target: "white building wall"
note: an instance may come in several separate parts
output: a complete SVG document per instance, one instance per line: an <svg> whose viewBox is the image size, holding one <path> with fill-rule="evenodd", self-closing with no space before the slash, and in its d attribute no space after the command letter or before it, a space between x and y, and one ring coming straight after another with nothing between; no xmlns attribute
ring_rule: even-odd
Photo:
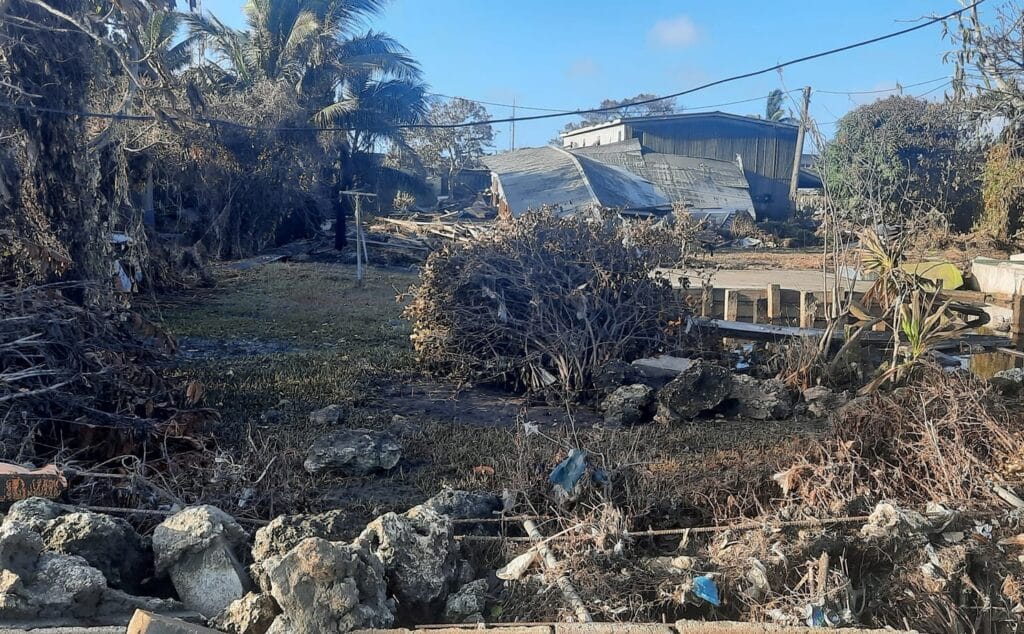
<svg viewBox="0 0 1024 634"><path fill-rule="evenodd" d="M625 124L617 124L593 130L586 130L579 132L575 132L562 138L564 148L588 147L596 145L604 145L620 141L625 140Z"/></svg>

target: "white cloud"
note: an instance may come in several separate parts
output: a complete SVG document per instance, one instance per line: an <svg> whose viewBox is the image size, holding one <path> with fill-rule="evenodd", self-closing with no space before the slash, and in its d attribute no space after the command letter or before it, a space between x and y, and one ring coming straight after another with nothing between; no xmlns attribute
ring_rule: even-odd
<svg viewBox="0 0 1024 634"><path fill-rule="evenodd" d="M698 40L699 34L697 27L690 17L686 15L681 15L676 17L662 20L655 23L648 35L650 42L658 46L666 48L683 48L693 45Z"/></svg>
<svg viewBox="0 0 1024 634"><path fill-rule="evenodd" d="M600 71L600 67L594 59L589 57L582 57L573 61L566 72L567 77L575 79L596 76Z"/></svg>

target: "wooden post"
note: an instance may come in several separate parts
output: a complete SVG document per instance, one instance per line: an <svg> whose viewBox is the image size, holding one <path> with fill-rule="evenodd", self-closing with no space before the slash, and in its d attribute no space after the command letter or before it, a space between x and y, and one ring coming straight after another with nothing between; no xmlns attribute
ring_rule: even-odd
<svg viewBox="0 0 1024 634"><path fill-rule="evenodd" d="M1019 339L1024 332L1024 295L1015 294L1012 299L1012 309L1011 334L1015 341Z"/></svg>
<svg viewBox="0 0 1024 634"><path fill-rule="evenodd" d="M701 301L701 317L713 318L714 296L714 288L711 286L706 286L703 290Z"/></svg>
<svg viewBox="0 0 1024 634"><path fill-rule="evenodd" d="M814 293L810 291L800 291L800 327L805 328L813 328L815 323L816 303Z"/></svg>
<svg viewBox="0 0 1024 634"><path fill-rule="evenodd" d="M766 291L767 297L767 315L768 323L773 324L777 323L781 316L781 289L779 284L769 284Z"/></svg>
<svg viewBox="0 0 1024 634"><path fill-rule="evenodd" d="M725 293L724 308L724 319L727 321L737 321L738 311L739 292L734 289L726 289Z"/></svg>
<svg viewBox="0 0 1024 634"><path fill-rule="evenodd" d="M796 199L799 179L800 165L802 157L806 128L808 124L808 114L811 91L811 87L807 86L803 90L803 100L801 117L797 137L789 192L790 202L794 211L796 208Z"/></svg>

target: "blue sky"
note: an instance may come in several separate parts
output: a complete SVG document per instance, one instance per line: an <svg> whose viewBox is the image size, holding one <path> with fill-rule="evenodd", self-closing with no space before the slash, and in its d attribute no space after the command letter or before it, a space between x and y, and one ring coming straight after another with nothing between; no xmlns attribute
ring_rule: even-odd
<svg viewBox="0 0 1024 634"><path fill-rule="evenodd" d="M394 0L384 13L365 26L394 35L419 60L432 91L474 99L532 107L567 109L592 107L605 98L622 98L642 92L664 94L684 90L699 84L910 26L923 16L946 13L960 7L954 0L878 0L809 2L794 0L727 0L723 1L639 0L629 4L620 0L512 0ZM905 89L905 93L940 100L952 68L941 60L951 46L938 24L893 40L786 68L781 77L775 72L697 93L676 102L687 110L752 98L759 101L714 108L743 115L764 112L763 96L776 87L795 91L806 84L814 89L810 112L828 136L836 119L852 108L887 94L839 95L817 91L874 91L943 78L935 82ZM570 118L517 123L516 146L545 145ZM240 1L203 0L202 7L233 26L243 26ZM496 126L496 150L509 148L509 124ZM494 118L510 116L507 107L487 106Z"/></svg>

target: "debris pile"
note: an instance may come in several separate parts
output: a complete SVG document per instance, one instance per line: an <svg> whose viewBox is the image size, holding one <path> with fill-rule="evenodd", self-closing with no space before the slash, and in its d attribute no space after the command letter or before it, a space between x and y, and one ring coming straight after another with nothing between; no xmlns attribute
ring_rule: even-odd
<svg viewBox="0 0 1024 634"><path fill-rule="evenodd" d="M651 277L643 254L623 244L620 222L557 218L550 214L533 213L498 225L493 232L438 251L429 256L405 314L413 323L413 343L421 362L438 371L478 382L494 382L573 399L591 388L595 373L610 360L630 360L679 346L669 322L685 320L685 309L666 281Z"/></svg>
<svg viewBox="0 0 1024 634"><path fill-rule="evenodd" d="M0 418L5 422L0 431L0 460L43 462L53 457L52 447L78 450L77 459L98 461L138 451L151 439L188 444L187 436L199 434L202 423L217 416L211 411L196 408L202 387L181 385L163 374L175 346L172 339L131 311L113 307L101 309L78 304L68 298L84 289L76 284L17 288L3 286L0 292L0 392Z"/></svg>
<svg viewBox="0 0 1024 634"><path fill-rule="evenodd" d="M877 392L853 400L837 410L828 436L809 460L793 466L776 476L786 494L792 492L808 507L845 511L858 500L888 498L914 503L950 501L959 502L998 503L1000 499L991 486L993 481L1017 481L1024 472L1024 424L1018 414L1012 414L985 383L967 372L948 372L936 366L925 367L922 376L890 392Z"/></svg>

